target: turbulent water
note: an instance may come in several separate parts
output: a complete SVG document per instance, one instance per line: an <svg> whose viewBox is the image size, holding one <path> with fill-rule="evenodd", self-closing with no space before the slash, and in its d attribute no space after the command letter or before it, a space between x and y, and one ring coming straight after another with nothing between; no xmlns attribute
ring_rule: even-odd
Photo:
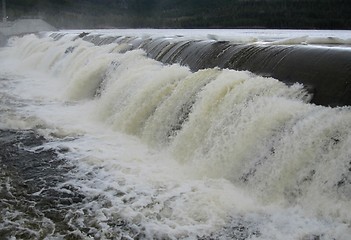
<svg viewBox="0 0 351 240"><path fill-rule="evenodd" d="M215 68L204 69L193 72L187 67L176 64L167 65L149 58L142 49L129 50L127 45L114 43L98 46L78 38L76 34L68 34L56 40L50 37L29 35L9 40L9 45L0 51L0 123L1 157L0 236L5 239L268 239L299 239L303 240L332 239L351 239L351 110L349 106L331 108L308 103L311 97L302 84L286 85L276 79L259 76L249 72Z"/></svg>

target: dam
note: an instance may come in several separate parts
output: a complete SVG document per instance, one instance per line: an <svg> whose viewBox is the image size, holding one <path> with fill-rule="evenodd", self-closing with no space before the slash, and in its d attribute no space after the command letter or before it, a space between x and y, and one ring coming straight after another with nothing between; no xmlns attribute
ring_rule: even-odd
<svg viewBox="0 0 351 240"><path fill-rule="evenodd" d="M131 36L114 36L94 34L81 34L83 40L91 42L98 46L113 43L118 43L127 44L130 50L140 48L146 51L147 56L166 64L178 63L187 66L193 71L215 67L239 70L246 70L262 76L275 78L287 84L292 84L298 82L304 84L313 95L312 102L319 105L330 106L336 106L351 105L351 49L347 44L339 45L338 39L334 38L324 39L325 44L297 44L286 42L277 43L253 44L248 43L240 44L229 41L203 40L187 40L174 38L170 39L160 37L154 38L150 37L145 39ZM51 35L55 38L59 38L63 35L55 33Z"/></svg>
<svg viewBox="0 0 351 240"><path fill-rule="evenodd" d="M4 238L51 239L165 239L309 240L332 239L348 240L351 235L351 114L349 88L350 61L348 32L339 37L329 37L330 32L307 33L303 31L255 30L258 34L253 36L252 30L194 30L184 35L179 30L66 30L12 37L0 51L0 174L1 196L0 236Z"/></svg>

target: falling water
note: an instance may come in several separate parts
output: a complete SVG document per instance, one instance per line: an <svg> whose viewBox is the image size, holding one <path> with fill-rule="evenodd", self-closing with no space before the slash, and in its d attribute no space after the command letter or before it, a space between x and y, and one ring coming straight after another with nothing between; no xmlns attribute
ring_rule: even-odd
<svg viewBox="0 0 351 240"><path fill-rule="evenodd" d="M351 235L351 110L349 106L330 108L309 103L312 97L303 84L296 83L288 85L271 77L262 77L251 72L213 67L191 71L188 67L175 63L167 65L152 59L141 49L130 49L130 45L122 43L110 43L99 46L79 38L73 33L58 38L29 35L11 40L9 46L1 50L1 96L0 107L2 139L7 139L5 132L15 134L17 140L6 140L9 149L15 148L34 157L27 169L42 169L25 174L21 168L26 163L19 158L17 168L2 159L3 166L20 174L19 179L26 179L30 189L34 183L28 179L43 179L36 189L23 196L15 190L21 185L3 167L1 179L2 191L16 197L12 200L4 195L1 200L0 236L59 239L63 238L128 239L346 239ZM17 207L22 204L29 207Z"/></svg>

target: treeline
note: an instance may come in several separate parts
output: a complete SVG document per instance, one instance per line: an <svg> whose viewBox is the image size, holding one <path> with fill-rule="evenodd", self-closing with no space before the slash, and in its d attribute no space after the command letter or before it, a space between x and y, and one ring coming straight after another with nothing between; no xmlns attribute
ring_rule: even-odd
<svg viewBox="0 0 351 240"><path fill-rule="evenodd" d="M106 28L121 27L126 28L131 27L136 28L141 27L164 28L273 28L326 29L351 29L351 0L215 0L99 0L12 0L7 2L9 20L26 17L40 17L59 28Z"/></svg>

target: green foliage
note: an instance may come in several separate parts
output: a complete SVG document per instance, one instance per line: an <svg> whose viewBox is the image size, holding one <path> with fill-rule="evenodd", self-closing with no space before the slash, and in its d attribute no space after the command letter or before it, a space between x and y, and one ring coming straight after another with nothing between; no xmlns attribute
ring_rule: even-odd
<svg viewBox="0 0 351 240"><path fill-rule="evenodd" d="M10 0L8 4L8 12L10 19L28 16L39 16L44 18L52 24L60 28L90 28L113 27L144 27L167 28L265 28L314 28L351 29L351 19L348 15L351 11L351 1L345 0L215 0L95 0Z"/></svg>

